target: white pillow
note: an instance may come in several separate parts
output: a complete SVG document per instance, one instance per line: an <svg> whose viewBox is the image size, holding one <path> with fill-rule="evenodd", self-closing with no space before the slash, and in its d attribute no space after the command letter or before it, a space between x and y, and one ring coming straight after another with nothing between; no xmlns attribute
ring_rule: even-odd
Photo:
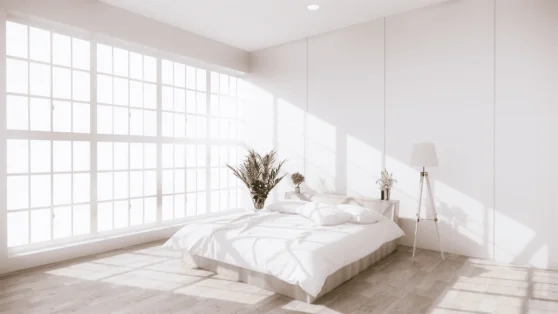
<svg viewBox="0 0 558 314"><path fill-rule="evenodd" d="M322 203L309 202L298 210L298 214L311 220L316 224L326 226L343 224L347 222L352 216L348 213L336 208L336 205L333 205Z"/></svg>
<svg viewBox="0 0 558 314"><path fill-rule="evenodd" d="M358 205L348 204L338 204L337 208L351 215L349 222L357 224L372 224L387 218L377 211L372 209L366 208Z"/></svg>
<svg viewBox="0 0 558 314"><path fill-rule="evenodd" d="M299 208L309 203L308 201L298 200L283 200L272 203L265 208L270 211L275 211L283 213L292 214L296 214Z"/></svg>

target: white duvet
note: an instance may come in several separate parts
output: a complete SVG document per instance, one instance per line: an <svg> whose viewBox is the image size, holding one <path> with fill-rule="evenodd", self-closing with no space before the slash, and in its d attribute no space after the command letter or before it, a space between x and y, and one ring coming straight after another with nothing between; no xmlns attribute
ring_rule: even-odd
<svg viewBox="0 0 558 314"><path fill-rule="evenodd" d="M373 224L364 225L348 223L335 226L315 226L312 221L301 216L262 211L257 213L240 212L190 223L181 229L166 242L164 247L211 259L274 276L288 283L298 285L313 297L319 293L327 277L344 266L370 254L385 243L403 236L403 231L391 220L385 219Z"/></svg>

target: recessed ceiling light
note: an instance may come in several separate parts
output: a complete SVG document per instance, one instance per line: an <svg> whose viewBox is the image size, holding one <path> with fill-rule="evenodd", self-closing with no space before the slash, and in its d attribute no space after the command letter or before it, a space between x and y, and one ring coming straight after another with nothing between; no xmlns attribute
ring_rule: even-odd
<svg viewBox="0 0 558 314"><path fill-rule="evenodd" d="M312 4L307 6L308 10L313 11L315 11L319 9L320 7L320 6L316 4Z"/></svg>

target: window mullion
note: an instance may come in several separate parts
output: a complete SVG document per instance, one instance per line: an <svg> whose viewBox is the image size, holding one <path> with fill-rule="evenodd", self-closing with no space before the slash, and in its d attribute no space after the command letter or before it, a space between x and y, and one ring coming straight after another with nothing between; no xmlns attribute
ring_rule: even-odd
<svg viewBox="0 0 558 314"><path fill-rule="evenodd" d="M97 143L98 141L97 134L97 60L96 47L97 43L94 39L90 42L90 120L90 130L92 137L90 143L90 233L95 235L98 231L98 226L97 219L98 215L97 184Z"/></svg>
<svg viewBox="0 0 558 314"><path fill-rule="evenodd" d="M156 71L157 75L156 81L157 91L157 120L156 124L157 128L156 141L156 153L157 169L156 173L157 187L157 223L160 223L162 220L162 60L160 57L156 57L157 65Z"/></svg>

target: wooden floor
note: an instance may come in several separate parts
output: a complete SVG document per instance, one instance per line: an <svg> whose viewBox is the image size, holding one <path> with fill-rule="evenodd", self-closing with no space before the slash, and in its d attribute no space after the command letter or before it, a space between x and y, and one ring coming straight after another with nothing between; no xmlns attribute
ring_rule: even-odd
<svg viewBox="0 0 558 314"><path fill-rule="evenodd" d="M522 267L504 265L447 254L445 263L441 261L439 253L422 250L418 251L418 258L413 265L410 260L411 253L409 248L401 247L392 255L311 305L241 283L234 282L199 269L193 269L181 263L179 255L159 249L161 243L152 243L68 262L22 272L0 279L0 313L232 313L506 313L558 313L558 272L545 271Z"/></svg>

